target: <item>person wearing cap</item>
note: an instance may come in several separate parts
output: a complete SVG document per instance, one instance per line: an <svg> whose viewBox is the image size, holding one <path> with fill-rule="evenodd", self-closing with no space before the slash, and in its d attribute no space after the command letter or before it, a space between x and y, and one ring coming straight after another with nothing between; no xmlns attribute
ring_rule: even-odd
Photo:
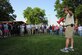
<svg viewBox="0 0 82 55"><path fill-rule="evenodd" d="M66 15L65 24L66 28L65 33L66 43L65 48L61 49L60 50L60 51L65 52L74 51L74 47L73 49L74 43L73 37L74 29L74 16L72 11L70 11L72 10L67 7L64 7L64 11ZM70 48L69 45L69 44L71 44Z"/></svg>

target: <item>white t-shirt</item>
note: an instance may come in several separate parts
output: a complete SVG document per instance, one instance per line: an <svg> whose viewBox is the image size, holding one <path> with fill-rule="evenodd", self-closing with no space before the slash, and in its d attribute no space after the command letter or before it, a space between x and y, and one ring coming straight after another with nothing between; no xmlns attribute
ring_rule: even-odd
<svg viewBox="0 0 82 55"><path fill-rule="evenodd" d="M31 25L26 25L27 30L28 29L31 29Z"/></svg>
<svg viewBox="0 0 82 55"><path fill-rule="evenodd" d="M65 20L65 25L75 24L74 23L74 15L70 16L70 14L68 13Z"/></svg>
<svg viewBox="0 0 82 55"><path fill-rule="evenodd" d="M82 30L82 26L79 26L78 29L79 31Z"/></svg>
<svg viewBox="0 0 82 55"><path fill-rule="evenodd" d="M20 28L23 33L24 31L24 26L22 25L21 24Z"/></svg>

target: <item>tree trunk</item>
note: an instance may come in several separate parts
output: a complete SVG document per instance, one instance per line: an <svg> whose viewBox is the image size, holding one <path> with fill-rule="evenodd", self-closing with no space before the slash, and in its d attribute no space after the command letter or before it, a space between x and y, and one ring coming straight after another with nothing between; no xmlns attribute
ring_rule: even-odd
<svg viewBox="0 0 82 55"><path fill-rule="evenodd" d="M75 25L78 25L78 19L79 18L75 17Z"/></svg>

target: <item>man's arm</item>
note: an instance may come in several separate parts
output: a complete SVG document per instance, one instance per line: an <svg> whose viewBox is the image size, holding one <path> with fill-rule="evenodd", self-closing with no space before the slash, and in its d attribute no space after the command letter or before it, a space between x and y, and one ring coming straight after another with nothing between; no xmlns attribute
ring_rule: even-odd
<svg viewBox="0 0 82 55"><path fill-rule="evenodd" d="M72 16L73 15L72 11L68 11L70 16Z"/></svg>

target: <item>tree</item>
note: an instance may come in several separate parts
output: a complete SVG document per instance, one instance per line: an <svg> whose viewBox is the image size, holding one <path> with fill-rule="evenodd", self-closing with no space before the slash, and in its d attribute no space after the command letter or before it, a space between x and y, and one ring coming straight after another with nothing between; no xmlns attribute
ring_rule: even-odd
<svg viewBox="0 0 82 55"><path fill-rule="evenodd" d="M81 17L82 11L81 12L82 7L81 9L82 1L82 0L56 0L55 5L54 4L55 9L53 10L57 11L57 17L60 18L65 16L64 12L62 12L64 6L67 6L72 9L73 12L75 16L75 21L79 21L78 25L79 24L81 24L80 20L82 19ZM80 18L79 19L79 17L80 17Z"/></svg>
<svg viewBox="0 0 82 55"><path fill-rule="evenodd" d="M30 19L33 17L33 13L32 15L33 11L31 7L29 7L25 9L23 15L24 13L24 18L26 19L26 23L30 23L30 21L34 21Z"/></svg>
<svg viewBox="0 0 82 55"><path fill-rule="evenodd" d="M27 23L30 24L36 24L43 23L45 21L46 22L44 17L45 15L45 10L43 10L37 7L34 8L28 7L24 10L24 13L23 13Z"/></svg>
<svg viewBox="0 0 82 55"><path fill-rule="evenodd" d="M10 3L9 4L9 0L0 0L0 21L5 21L14 20L15 17L16 19L16 15L14 13L13 15L14 11Z"/></svg>
<svg viewBox="0 0 82 55"><path fill-rule="evenodd" d="M80 5L75 9L75 14L77 18L78 16L78 23L82 25L82 5Z"/></svg>
<svg viewBox="0 0 82 55"><path fill-rule="evenodd" d="M65 14L61 11L63 10L62 3L61 5L60 0L56 0L54 7L55 7L54 11L58 11L57 12L56 16L59 18L63 16Z"/></svg>

